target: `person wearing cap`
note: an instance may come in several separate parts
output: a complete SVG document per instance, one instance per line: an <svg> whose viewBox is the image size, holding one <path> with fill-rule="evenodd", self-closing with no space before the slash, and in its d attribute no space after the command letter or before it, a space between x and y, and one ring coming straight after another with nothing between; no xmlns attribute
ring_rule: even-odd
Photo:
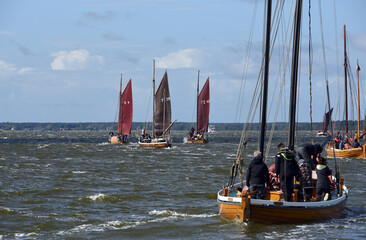
<svg viewBox="0 0 366 240"><path fill-rule="evenodd" d="M265 184L270 187L269 182L269 174L267 165L263 162L262 153L259 151L255 151L254 154L254 158L250 163L247 170L246 175L246 186L250 188L250 192L256 191L251 197L251 198L256 199L264 199L265 197Z"/></svg>
<svg viewBox="0 0 366 240"><path fill-rule="evenodd" d="M314 186L312 178L312 172L311 168L308 163L306 163L304 159L300 159L298 162L300 171L299 172L299 181L302 188L304 197L304 201L310 201L311 198L313 193Z"/></svg>
<svg viewBox="0 0 366 240"><path fill-rule="evenodd" d="M317 178L316 189L316 198L319 200L324 193L324 201L330 200L331 199L330 188L331 184L334 185L332 178L331 172L329 168L326 164L326 160L325 158L320 156L319 158L318 156L318 164L316 167Z"/></svg>

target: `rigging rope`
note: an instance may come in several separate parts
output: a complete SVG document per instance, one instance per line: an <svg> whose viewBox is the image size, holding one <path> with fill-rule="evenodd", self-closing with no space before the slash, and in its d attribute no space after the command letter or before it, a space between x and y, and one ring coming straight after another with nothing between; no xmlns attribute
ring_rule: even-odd
<svg viewBox="0 0 366 240"><path fill-rule="evenodd" d="M309 86L310 100L309 98L310 104L310 133L311 143L314 144L313 137L313 133L312 135L313 129L312 110L312 80L311 82L312 72L313 54L312 42L311 27L311 0L309 0L309 8L308 12L309 20L309 59Z"/></svg>

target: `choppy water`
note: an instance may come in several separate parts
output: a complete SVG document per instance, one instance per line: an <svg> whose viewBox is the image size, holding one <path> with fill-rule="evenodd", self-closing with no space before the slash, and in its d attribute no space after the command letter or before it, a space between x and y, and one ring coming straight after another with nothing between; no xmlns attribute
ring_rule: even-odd
<svg viewBox="0 0 366 240"><path fill-rule="evenodd" d="M240 132L223 132L211 137L209 145L191 145L183 144L184 133L175 133L171 149L139 149L137 143L126 145L107 145L107 134L103 132L0 132L0 239L188 239L324 239L366 239L366 224L365 183L366 160L343 159L339 161L342 173L350 192L344 217L327 222L301 225L276 225L246 224L225 221L219 217L216 199L216 194L226 181L230 167L234 161ZM254 137L248 142L248 161L254 149L256 138ZM273 163L274 147L271 153L269 164ZM276 141L280 141L282 135L278 132Z"/></svg>

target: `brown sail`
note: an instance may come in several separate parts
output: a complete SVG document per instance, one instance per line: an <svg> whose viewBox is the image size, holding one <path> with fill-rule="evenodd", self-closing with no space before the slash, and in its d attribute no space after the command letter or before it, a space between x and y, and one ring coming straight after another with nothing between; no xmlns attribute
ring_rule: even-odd
<svg viewBox="0 0 366 240"><path fill-rule="evenodd" d="M328 127L330 119L332 114L333 108L331 110L327 112L324 116L323 122L323 126L322 130L324 134L325 133L328 131Z"/></svg>
<svg viewBox="0 0 366 240"><path fill-rule="evenodd" d="M207 132L208 128L209 120L210 97L209 84L209 78L208 78L199 95L197 101L197 132Z"/></svg>
<svg viewBox="0 0 366 240"><path fill-rule="evenodd" d="M163 132L167 129L171 122L171 105L169 89L167 73L166 71L156 92L154 102L155 100L154 122L154 131L155 137L159 137L163 136ZM170 134L170 130L169 130L164 133L164 135L168 135Z"/></svg>

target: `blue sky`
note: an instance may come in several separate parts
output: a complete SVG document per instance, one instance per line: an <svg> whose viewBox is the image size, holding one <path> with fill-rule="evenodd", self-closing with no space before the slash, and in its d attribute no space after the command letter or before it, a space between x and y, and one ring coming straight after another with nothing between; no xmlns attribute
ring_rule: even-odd
<svg viewBox="0 0 366 240"><path fill-rule="evenodd" d="M134 102L134 121L151 121L151 105L149 110L152 74L152 60L156 60L156 79L159 84L165 70L168 74L172 103L172 118L187 122L194 121L197 71L200 70L201 88L205 79L210 76L211 98L210 122L241 122L245 120L257 76L259 72L262 40L263 1L245 0L148 0L96 1L0 0L0 122L109 122L115 120L120 76L123 72L124 86L131 77ZM361 71L366 65L366 37L365 16L366 2L362 0L336 1L336 19L334 13L334 1L322 1L324 36L328 77L331 87L331 99L336 105L339 100L339 78L343 78L343 25L347 24L348 46L351 69L355 70L356 58L360 61ZM319 22L319 6L317 1L312 1L312 32L314 53L313 80L313 121L322 121L325 107L324 69ZM239 118L236 113L247 45L254 11L256 16L250 60L243 98L244 102ZM307 68L305 64L301 71L300 111L299 121L309 121L309 101ZM308 2L304 0L303 15L303 65L307 62L308 21L307 16ZM286 114L280 112L278 121L286 121ZM285 2L286 8L290 8L290 1ZM361 81L365 80L362 70ZM278 58L275 54L272 63ZM274 78L272 71L270 79Z"/></svg>

